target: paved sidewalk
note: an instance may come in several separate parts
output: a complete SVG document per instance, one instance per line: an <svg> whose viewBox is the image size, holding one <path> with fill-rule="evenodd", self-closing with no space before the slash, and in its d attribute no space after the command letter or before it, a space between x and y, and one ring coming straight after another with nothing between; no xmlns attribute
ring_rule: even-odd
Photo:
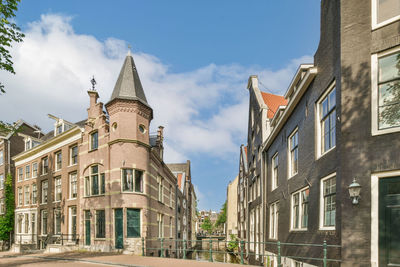
<svg viewBox="0 0 400 267"><path fill-rule="evenodd" d="M0 255L0 266L54 266L61 267L68 266L81 267L86 267L90 265L105 266L119 266L142 267L148 266L177 267L183 266L198 267L212 266L213 267L225 267L242 266L238 264L220 263L215 263L190 260L152 257L147 257L109 253L77 252L64 253L60 254L23 254L7 253L2 252Z"/></svg>

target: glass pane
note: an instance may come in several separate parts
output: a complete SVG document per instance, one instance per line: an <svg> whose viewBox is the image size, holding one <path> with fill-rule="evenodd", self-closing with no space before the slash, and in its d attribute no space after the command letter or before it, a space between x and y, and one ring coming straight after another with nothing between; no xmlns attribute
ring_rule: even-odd
<svg viewBox="0 0 400 267"><path fill-rule="evenodd" d="M105 174L103 174L105 173L101 174L101 192L99 193L104 194L105 192Z"/></svg>
<svg viewBox="0 0 400 267"><path fill-rule="evenodd" d="M379 57L379 62L378 71L379 71L378 75L379 83L394 79L395 78L400 78L399 67L400 53L396 53L391 55L380 58Z"/></svg>
<svg viewBox="0 0 400 267"><path fill-rule="evenodd" d="M322 117L324 117L328 112L328 99L326 98L322 103Z"/></svg>
<svg viewBox="0 0 400 267"><path fill-rule="evenodd" d="M135 191L138 192L143 192L142 187L142 180L143 172L141 171L135 170Z"/></svg>
<svg viewBox="0 0 400 267"><path fill-rule="evenodd" d="M96 165L94 167L93 165L91 169L92 173L91 171L92 174L97 174L98 172L98 166Z"/></svg>
<svg viewBox="0 0 400 267"><path fill-rule="evenodd" d="M384 21L400 15L400 0L378 0L378 4L377 11L378 11L377 18L377 23L380 23Z"/></svg>
<svg viewBox="0 0 400 267"><path fill-rule="evenodd" d="M92 178L92 195L97 195L99 194L99 190L98 175L93 175Z"/></svg>
<svg viewBox="0 0 400 267"><path fill-rule="evenodd" d="M333 91L329 93L329 110L330 110L336 106L336 91L334 88Z"/></svg>
<svg viewBox="0 0 400 267"><path fill-rule="evenodd" d="M126 191L133 191L133 170L131 169L124 169L123 172L123 190Z"/></svg>
<svg viewBox="0 0 400 267"><path fill-rule="evenodd" d="M323 144L324 150L322 151L326 151L329 150L330 146L330 137L329 133L325 135L324 135L323 140Z"/></svg>

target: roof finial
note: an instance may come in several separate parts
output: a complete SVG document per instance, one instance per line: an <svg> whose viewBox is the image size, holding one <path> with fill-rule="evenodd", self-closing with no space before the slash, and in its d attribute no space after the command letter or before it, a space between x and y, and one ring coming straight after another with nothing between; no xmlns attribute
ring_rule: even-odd
<svg viewBox="0 0 400 267"><path fill-rule="evenodd" d="M126 55L131 56L131 46L132 45L128 44L128 54Z"/></svg>
<svg viewBox="0 0 400 267"><path fill-rule="evenodd" d="M92 91L96 91L95 86L97 83L94 77L94 74L92 78L90 81L92 85Z"/></svg>

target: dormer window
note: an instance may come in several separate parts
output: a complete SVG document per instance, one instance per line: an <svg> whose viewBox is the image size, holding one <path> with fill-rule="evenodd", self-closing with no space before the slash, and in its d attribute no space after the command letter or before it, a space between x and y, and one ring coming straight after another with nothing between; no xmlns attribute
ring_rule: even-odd
<svg viewBox="0 0 400 267"><path fill-rule="evenodd" d="M31 149L32 145L31 139L29 138L25 140L25 151Z"/></svg>
<svg viewBox="0 0 400 267"><path fill-rule="evenodd" d="M61 124L57 126L56 131L56 135L58 135L62 133L63 131L63 124Z"/></svg>

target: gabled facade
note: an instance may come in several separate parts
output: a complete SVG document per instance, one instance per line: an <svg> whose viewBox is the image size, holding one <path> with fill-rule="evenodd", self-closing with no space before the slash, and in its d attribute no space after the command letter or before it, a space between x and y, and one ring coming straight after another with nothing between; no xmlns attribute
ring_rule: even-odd
<svg viewBox="0 0 400 267"><path fill-rule="evenodd" d="M247 203L245 203L247 213L245 218L246 224L245 240L247 241L246 253L248 261L252 263L260 263L264 260L259 256L263 248L262 243L264 239L264 218L263 214L264 200L264 183L262 177L262 171L264 167L262 164L262 143L266 140L270 133L271 129L271 122L276 112L282 107L284 108L287 103L286 99L281 96L263 92L259 89L257 76L249 76L248 84L249 96L249 111L247 145L246 149L241 149L241 164L239 172L243 172L238 176L243 176L245 180L246 196ZM239 185L243 182L239 178ZM242 161L246 158L247 162Z"/></svg>
<svg viewBox="0 0 400 267"><path fill-rule="evenodd" d="M338 261L329 261L327 266L399 266L400 239L399 230L400 214L397 209L400 204L400 166L398 144L400 133L398 63L400 56L400 6L397 1L321 1L321 34L319 46L312 64L301 65L285 95L288 105L273 119L270 132L262 147L265 170L263 177L266 186L265 199L265 240L269 242L306 243L335 245L339 247L328 247L327 257ZM322 261L297 258L302 257L322 258L323 254L321 247L305 246L301 250L294 246L285 246L281 249L283 266L320 266ZM360 198L355 200L350 198L349 186L361 185ZM265 248L264 254L277 254L277 247L272 243ZM278 266L275 258L271 266Z"/></svg>

